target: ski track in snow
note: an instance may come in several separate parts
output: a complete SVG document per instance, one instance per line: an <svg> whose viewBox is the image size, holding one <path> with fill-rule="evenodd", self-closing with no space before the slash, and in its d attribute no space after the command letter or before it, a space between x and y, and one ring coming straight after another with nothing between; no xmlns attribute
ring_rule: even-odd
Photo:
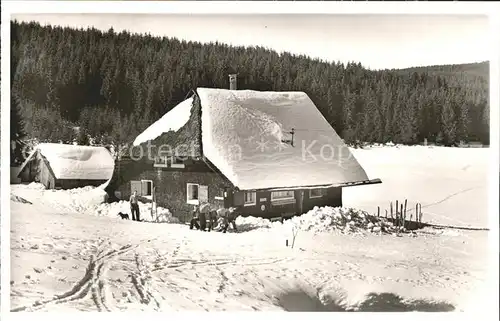
<svg viewBox="0 0 500 321"><path fill-rule="evenodd" d="M158 311L181 310L224 310L227 304L232 309L247 309L254 310L279 309L273 302L272 295L294 284L305 284L319 293L338 292L338 288L349 288L350 282L363 283L363 289L380 289L387 287L394 291L415 287L422 289L432 287L439 292L448 289L459 292L474 286L473 281L461 279L456 271L468 268L458 263L450 270L451 263L424 251L415 244L417 252L422 257L414 259L405 255L397 255L390 260L390 253L367 254L361 249L354 248L356 237L349 240L340 238L325 252L321 243L312 248L310 243L303 243L307 233L300 233L297 240L300 247L293 251L288 248L278 250L273 243L274 237L272 233L255 231L239 234L206 233L189 230L187 226L163 225L165 233L158 237L122 245L115 242L127 234L114 238L98 239L89 243L87 251L82 251L81 255L90 259L83 275L76 279L70 289L49 299L36 299L32 304L14 305L13 311L50 311L58 305L73 310L122 311L131 309ZM124 222L139 234L147 232L147 224ZM455 247L442 244L435 251L451 251ZM228 242L210 248L205 246L210 238L214 242ZM17 282L11 294L15 300L24 291L15 289ZM270 248L259 253L254 251L268 242ZM91 226L103 218L91 217ZM393 251L398 252L405 247L399 243ZM376 242L382 244L390 241L390 237L384 241L380 238ZM51 248L44 249L45 254L51 253ZM463 250L462 255L469 256L470 252ZM77 229L81 226L64 226L68 228ZM247 238L243 241L237 241L236 237ZM428 245L436 241L425 239ZM147 234L154 234L162 230L157 230ZM42 290L37 296L45 296ZM96 234L85 236L92 239ZM248 244L253 239L256 245Z"/></svg>
<svg viewBox="0 0 500 321"><path fill-rule="evenodd" d="M108 269L115 259L123 255L137 247L137 246L126 245L117 250L112 250L105 252L104 247L110 244L104 245L102 240L98 246L100 248L96 254L90 256L88 265L85 273L82 279L75 284L72 289L49 300L39 301L30 306L23 306L13 309L12 312L23 311L33 311L47 308L51 305L56 304L64 304L79 300L83 300L90 297L94 303L98 311L111 311L112 309L106 296L107 288L107 284L105 276ZM136 276L132 273L132 277Z"/></svg>

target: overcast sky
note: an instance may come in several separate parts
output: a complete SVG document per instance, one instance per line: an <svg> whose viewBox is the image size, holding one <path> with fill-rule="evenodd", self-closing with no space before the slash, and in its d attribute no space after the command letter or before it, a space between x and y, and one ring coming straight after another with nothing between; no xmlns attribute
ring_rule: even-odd
<svg viewBox="0 0 500 321"><path fill-rule="evenodd" d="M33 20L46 24L80 27L94 26L99 29L106 30L112 27L117 31L126 30L202 42L218 41L236 45L259 45L279 51L285 51L317 57L330 61L353 61L360 62L366 67L374 69L476 62L490 59L489 22L486 16L457 15L453 16L435 15L304 15L297 14L279 15L254 14L250 15L232 15L140 14L31 14L29 15L12 15L15 19L23 21Z"/></svg>

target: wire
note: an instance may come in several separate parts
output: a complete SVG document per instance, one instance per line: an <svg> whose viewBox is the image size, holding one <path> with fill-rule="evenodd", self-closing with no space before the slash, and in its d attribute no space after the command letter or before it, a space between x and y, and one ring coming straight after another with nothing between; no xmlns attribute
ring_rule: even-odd
<svg viewBox="0 0 500 321"><path fill-rule="evenodd" d="M294 128L294 131L314 131L327 132L331 132L331 130L313 129L300 129Z"/></svg>

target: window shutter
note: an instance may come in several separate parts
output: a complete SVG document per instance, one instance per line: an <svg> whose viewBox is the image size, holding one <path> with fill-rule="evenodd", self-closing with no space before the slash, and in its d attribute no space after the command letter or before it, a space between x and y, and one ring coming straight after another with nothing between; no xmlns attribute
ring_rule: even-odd
<svg viewBox="0 0 500 321"><path fill-rule="evenodd" d="M135 193L133 192L136 191L139 196L142 195L142 185L141 181L132 181L130 182L131 186L131 194Z"/></svg>
<svg viewBox="0 0 500 321"><path fill-rule="evenodd" d="M192 196L192 185L189 185L188 183L187 187L186 192L187 190L186 197L186 202L189 202Z"/></svg>
<svg viewBox="0 0 500 321"><path fill-rule="evenodd" d="M199 198L200 203L204 202L208 202L208 186L199 185Z"/></svg>
<svg viewBox="0 0 500 321"><path fill-rule="evenodd" d="M141 189L142 193L140 193L141 196L150 196L152 195L152 191L153 185L151 181L141 181ZM139 191L137 192L139 193Z"/></svg>
<svg viewBox="0 0 500 321"><path fill-rule="evenodd" d="M244 205L244 192L238 191L234 193L234 202L233 202L235 206L239 206Z"/></svg>

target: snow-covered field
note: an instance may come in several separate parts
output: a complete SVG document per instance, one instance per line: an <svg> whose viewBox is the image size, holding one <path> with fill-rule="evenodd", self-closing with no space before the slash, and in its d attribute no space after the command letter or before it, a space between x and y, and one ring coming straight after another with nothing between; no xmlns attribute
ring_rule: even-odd
<svg viewBox="0 0 500 321"><path fill-rule="evenodd" d="M289 310L286 306L298 304L280 293L302 288L320 298L327 296L339 298L341 305L354 307L370 293L392 293L407 299L419 299L444 301L454 306L456 310L482 310L489 303L483 291L488 283L488 231L425 230L413 235L378 234L374 226L356 229L365 224L359 211L323 208L281 224L253 218L238 218L239 233L202 232L190 230L186 225L120 220L116 213L128 204L99 205L104 198L103 190L90 188L67 191L48 191L33 185L11 185L11 304L13 310L104 310L139 310L168 311L191 310ZM476 226L485 226L487 217L486 194L487 149L450 149L410 147L376 148L353 151L370 176L380 177L384 184L345 189L344 205L373 212L377 206L398 198L421 202L425 219L447 217L441 223L449 224L463 222ZM162 223L175 221L166 209L160 209ZM339 222L348 215L354 226L348 230ZM285 246L286 241L292 243L294 226L299 228L293 248ZM141 217L151 221L147 205L143 204ZM456 197L447 197L467 188L475 188Z"/></svg>
<svg viewBox="0 0 500 321"><path fill-rule="evenodd" d="M356 158L366 171L369 177L380 178L383 183L375 185L352 187L343 189L343 198L344 204L373 213L377 211L377 206L381 206L381 214L390 209L390 202L408 200L408 207L413 213L417 202L422 204L423 220L430 223L455 226L484 228L488 227L488 188L489 148L458 148L411 146L400 146L388 147L374 146L364 149L351 149Z"/></svg>

